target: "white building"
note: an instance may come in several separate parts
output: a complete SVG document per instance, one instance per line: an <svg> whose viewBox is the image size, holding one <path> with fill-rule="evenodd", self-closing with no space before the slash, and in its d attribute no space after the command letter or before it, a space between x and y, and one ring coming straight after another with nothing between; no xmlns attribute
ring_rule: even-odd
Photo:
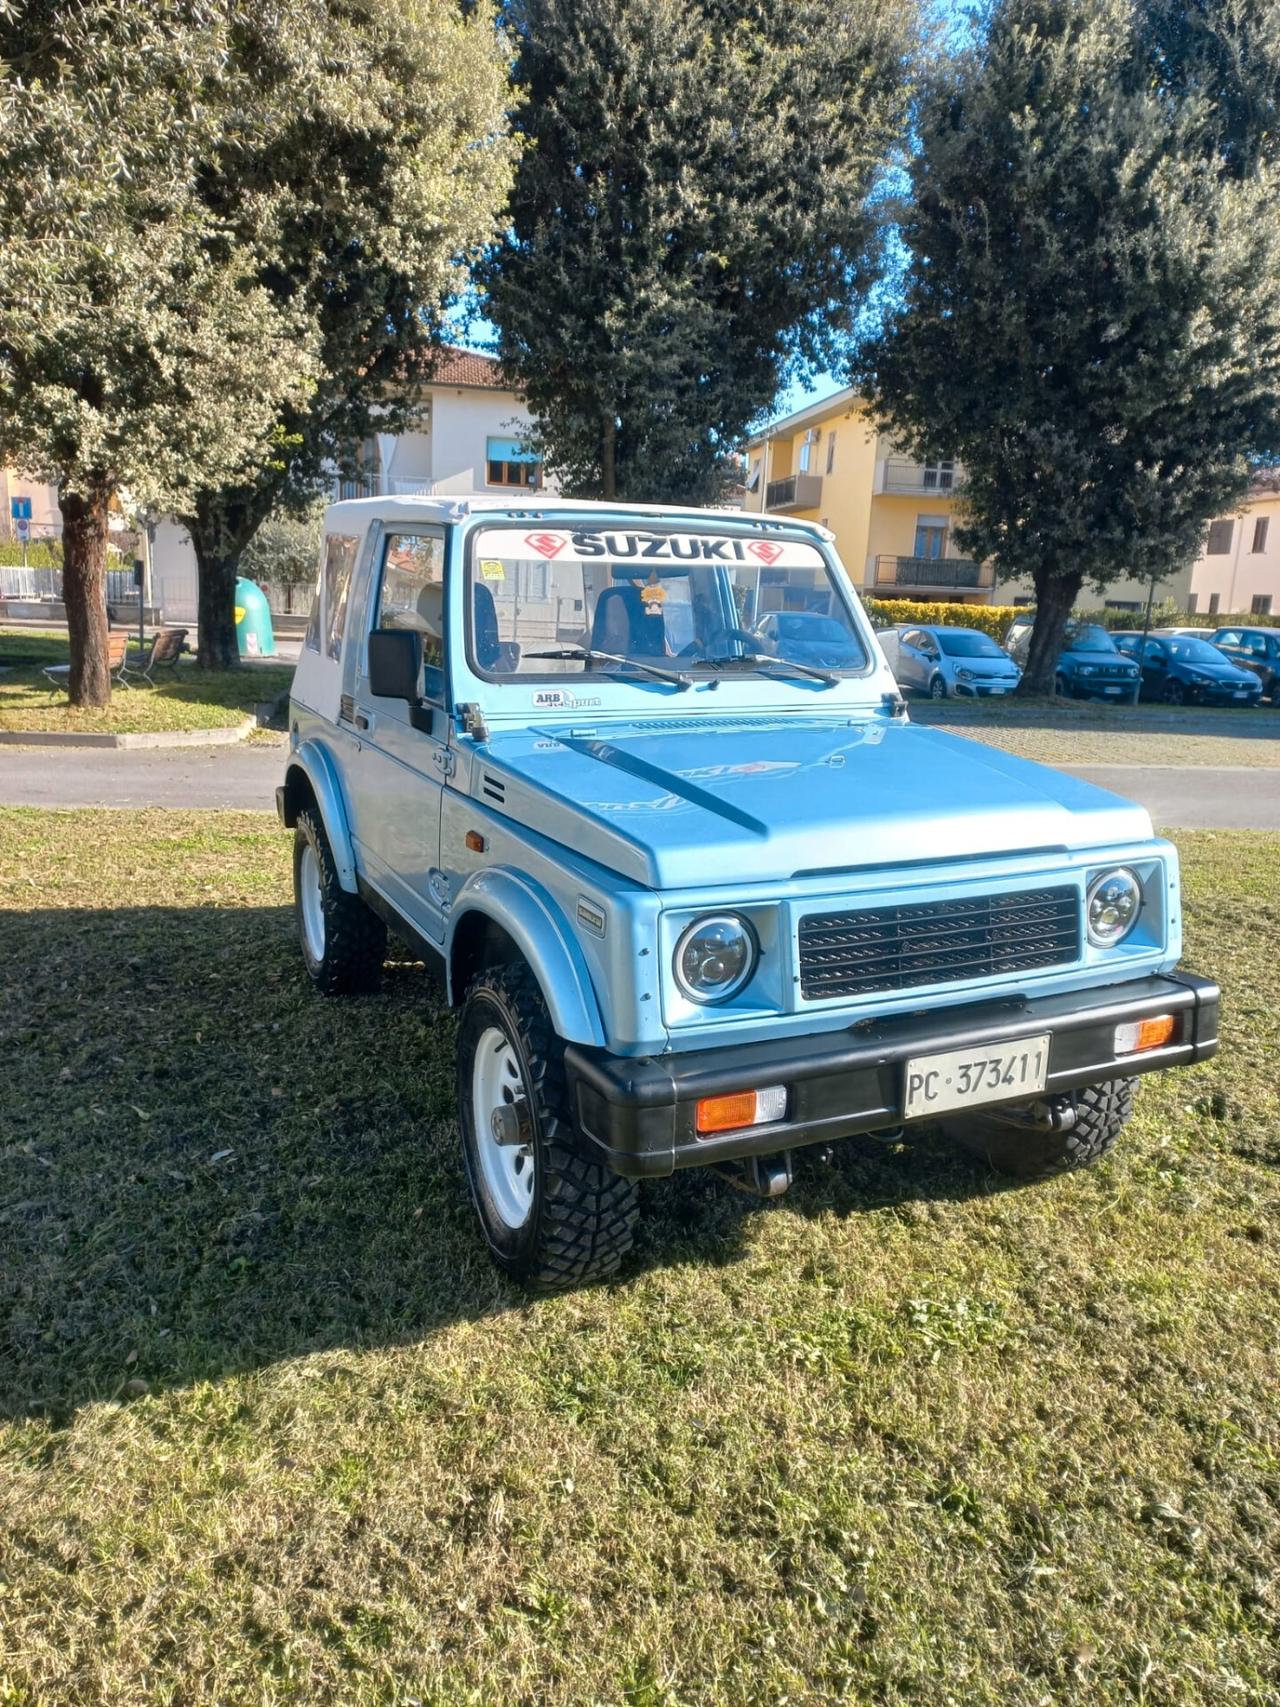
<svg viewBox="0 0 1280 1707"><path fill-rule="evenodd" d="M530 427L517 394L503 382L496 359L451 345L437 356L420 391L413 428L400 434L375 434L358 449L358 476L334 481L334 497L499 494L515 488L557 491L554 482L544 486L541 467L520 446ZM169 622L192 622L196 618L197 588L195 556L189 537L179 523L170 518L158 524L152 556L152 598Z"/></svg>

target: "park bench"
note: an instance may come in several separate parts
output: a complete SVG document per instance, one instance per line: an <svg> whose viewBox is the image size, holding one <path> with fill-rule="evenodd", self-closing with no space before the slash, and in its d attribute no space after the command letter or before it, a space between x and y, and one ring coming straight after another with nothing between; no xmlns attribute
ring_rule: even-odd
<svg viewBox="0 0 1280 1707"><path fill-rule="evenodd" d="M130 637L127 630L112 630L107 633L107 660L109 670L120 685L125 687L129 685L123 678L123 674ZM66 690L71 666L67 663L44 666L42 672L49 682L51 699L60 689Z"/></svg>
<svg viewBox="0 0 1280 1707"><path fill-rule="evenodd" d="M128 677L139 675L154 686L152 672L158 667L164 665L176 670L182 656L188 649L186 642L187 628L165 627L157 631L147 648L130 664L127 653L125 661L121 666L119 678L123 685L129 686Z"/></svg>

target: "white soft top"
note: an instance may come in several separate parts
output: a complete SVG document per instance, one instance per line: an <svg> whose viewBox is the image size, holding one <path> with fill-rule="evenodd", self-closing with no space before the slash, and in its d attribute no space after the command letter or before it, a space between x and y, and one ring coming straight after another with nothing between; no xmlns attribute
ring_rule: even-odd
<svg viewBox="0 0 1280 1707"><path fill-rule="evenodd" d="M326 528L330 533L364 528L372 521L407 523L456 523L475 515L509 515L522 520L549 520L558 516L642 515L681 521L695 520L703 526L724 528L728 523L766 525L772 531L782 527L802 530L829 541L835 536L820 524L736 509L650 504L532 496L518 499L485 495L443 496L383 496L340 501L326 509Z"/></svg>

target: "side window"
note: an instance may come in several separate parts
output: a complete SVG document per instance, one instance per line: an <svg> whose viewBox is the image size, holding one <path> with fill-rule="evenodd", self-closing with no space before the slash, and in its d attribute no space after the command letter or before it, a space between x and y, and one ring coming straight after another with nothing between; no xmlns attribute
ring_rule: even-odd
<svg viewBox="0 0 1280 1707"><path fill-rule="evenodd" d="M327 657L336 660L340 658L349 588L360 542L359 537L334 534L326 538L323 583Z"/></svg>
<svg viewBox="0 0 1280 1707"><path fill-rule="evenodd" d="M428 667L426 685L427 697L438 697L443 691L444 639L444 539L442 533L391 533L386 540L377 604L371 627L409 630L422 635L424 661Z"/></svg>
<svg viewBox="0 0 1280 1707"><path fill-rule="evenodd" d="M1243 638L1239 631L1221 631L1216 638L1216 644L1240 647Z"/></svg>

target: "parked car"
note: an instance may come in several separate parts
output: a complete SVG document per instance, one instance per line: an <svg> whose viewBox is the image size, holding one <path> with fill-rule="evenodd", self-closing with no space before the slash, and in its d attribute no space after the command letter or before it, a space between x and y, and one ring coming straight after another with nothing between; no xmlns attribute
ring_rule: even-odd
<svg viewBox="0 0 1280 1707"><path fill-rule="evenodd" d="M981 631L949 626L900 627L896 631L896 655L890 661L900 685L942 700L950 695L982 697L1012 693L1020 679L1022 670L994 640Z"/></svg>
<svg viewBox="0 0 1280 1707"><path fill-rule="evenodd" d="M1280 706L1280 631L1269 628L1250 628L1235 627L1216 630L1212 641L1228 658L1253 672L1260 680L1262 694L1269 696L1273 706Z"/></svg>
<svg viewBox="0 0 1280 1707"><path fill-rule="evenodd" d="M764 644L763 649L773 655L821 665L846 666L857 661L862 655L842 623L827 613L807 611L770 611L759 620L756 631Z"/></svg>
<svg viewBox="0 0 1280 1707"><path fill-rule="evenodd" d="M1145 641L1141 633L1117 632L1112 635L1118 650L1140 664L1142 673L1141 697L1177 705L1185 703L1255 706L1261 697L1261 683L1254 673L1235 663L1209 642L1197 638L1148 636Z"/></svg>
<svg viewBox="0 0 1280 1707"><path fill-rule="evenodd" d="M378 989L389 927L439 972L447 1004L458 1009L456 1093L463 1165L479 1223L497 1264L532 1287L562 1287L613 1273L633 1240L640 1180L710 1166L744 1189L773 1198L790 1184L792 1151L865 1133L938 1127L1005 1172L1039 1178L1098 1161L1129 1120L1137 1075L1206 1058L1217 1049L1217 987L1182 970L1177 850L1154 835L1146 811L1084 781L910 722L892 675L825 529L724 511L589 504L525 493L511 499L378 497L329 507L313 621L294 676L280 818L293 833L294 898L302 961L315 989L329 997ZM817 604L842 631L842 663L823 667L766 651L761 601ZM345 1087L374 1119L380 1063L370 1058L368 1080Z"/></svg>
<svg viewBox="0 0 1280 1707"><path fill-rule="evenodd" d="M1066 697L1130 700L1138 683L1139 672L1137 664L1120 654L1107 630L1100 625L1083 623L1071 618L1067 624L1064 643L1055 667L1055 692ZM1025 669L1033 623L1033 612L1014 618L1005 638L1006 648L1015 661Z"/></svg>
<svg viewBox="0 0 1280 1707"><path fill-rule="evenodd" d="M1196 638L1211 641L1216 630L1211 627L1197 627L1175 626L1173 627L1157 627L1150 630L1151 634L1161 637L1183 637Z"/></svg>

